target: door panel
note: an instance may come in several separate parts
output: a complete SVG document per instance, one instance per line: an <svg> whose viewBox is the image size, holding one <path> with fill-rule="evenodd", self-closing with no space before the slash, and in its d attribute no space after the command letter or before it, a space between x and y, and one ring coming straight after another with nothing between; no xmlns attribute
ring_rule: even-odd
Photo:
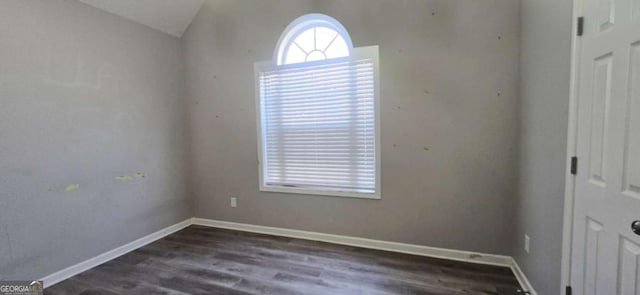
<svg viewBox="0 0 640 295"><path fill-rule="evenodd" d="M619 257L618 262L619 266L619 274L618 285L617 287L619 295L640 295L640 274L639 270L640 264L640 246L626 238L622 237L621 236L620 241Z"/></svg>
<svg viewBox="0 0 640 295"><path fill-rule="evenodd" d="M597 289L597 282L598 262L602 250L600 247L602 238L600 234L604 226L591 218L587 218L586 225L586 232L584 244L585 250L584 273L585 280L584 281L584 285L585 295L591 295L596 294L595 290Z"/></svg>
<svg viewBox="0 0 640 295"><path fill-rule="evenodd" d="M606 186L605 167L605 163L607 159L605 155L607 146L608 130L607 130L609 110L609 105L611 98L611 75L613 59L613 55L610 53L596 59L594 63L593 98L591 119L590 150L589 165L591 172L591 181L600 186Z"/></svg>
<svg viewBox="0 0 640 295"><path fill-rule="evenodd" d="M630 68L628 78L629 86L628 112L627 116L625 140L624 161L624 171L623 190L629 196L640 198L640 105L640 41L632 45L630 51Z"/></svg>
<svg viewBox="0 0 640 295"><path fill-rule="evenodd" d="M615 0L599 0L599 31L602 32L610 28L614 25L615 13Z"/></svg>

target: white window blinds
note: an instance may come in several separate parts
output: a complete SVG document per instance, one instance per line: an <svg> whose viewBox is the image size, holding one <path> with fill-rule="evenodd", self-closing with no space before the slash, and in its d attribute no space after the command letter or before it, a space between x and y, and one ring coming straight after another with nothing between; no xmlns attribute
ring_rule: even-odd
<svg viewBox="0 0 640 295"><path fill-rule="evenodd" d="M285 187L366 193L374 193L376 189L376 175L375 72L373 59L361 59L318 64L301 67L276 67L258 72L259 80L262 169L263 186Z"/></svg>

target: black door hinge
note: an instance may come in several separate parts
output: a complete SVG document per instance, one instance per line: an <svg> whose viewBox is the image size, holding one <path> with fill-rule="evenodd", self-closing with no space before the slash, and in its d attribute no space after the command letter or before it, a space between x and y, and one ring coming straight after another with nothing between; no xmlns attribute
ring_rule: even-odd
<svg viewBox="0 0 640 295"><path fill-rule="evenodd" d="M584 32L584 17L578 17L577 22L577 36L582 36Z"/></svg>
<svg viewBox="0 0 640 295"><path fill-rule="evenodd" d="M571 158L571 167L570 171L572 175L577 175L578 163L578 158L574 156L574 157Z"/></svg>
<svg viewBox="0 0 640 295"><path fill-rule="evenodd" d="M566 290L565 295L572 295L572 287L570 286L566 286Z"/></svg>

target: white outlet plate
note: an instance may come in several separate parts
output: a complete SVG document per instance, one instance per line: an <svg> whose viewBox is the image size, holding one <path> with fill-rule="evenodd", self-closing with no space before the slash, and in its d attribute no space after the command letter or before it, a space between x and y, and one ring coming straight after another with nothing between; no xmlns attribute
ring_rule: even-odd
<svg viewBox="0 0 640 295"><path fill-rule="evenodd" d="M526 253L529 253L530 251L530 238L529 236L525 234L524 237L524 249Z"/></svg>
<svg viewBox="0 0 640 295"><path fill-rule="evenodd" d="M237 198L235 197L231 197L230 200L230 206L234 208L237 207Z"/></svg>

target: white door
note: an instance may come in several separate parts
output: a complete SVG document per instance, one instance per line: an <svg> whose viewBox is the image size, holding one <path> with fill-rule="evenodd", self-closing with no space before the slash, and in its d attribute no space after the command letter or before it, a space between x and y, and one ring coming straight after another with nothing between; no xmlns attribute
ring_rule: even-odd
<svg viewBox="0 0 640 295"><path fill-rule="evenodd" d="M575 295L597 294L602 295L625 294L640 295L640 236L632 231L632 223L640 218L640 0L583 0L584 33L579 42L578 58L577 153L579 164L575 183L571 283ZM637 226L640 234L640 221Z"/></svg>

